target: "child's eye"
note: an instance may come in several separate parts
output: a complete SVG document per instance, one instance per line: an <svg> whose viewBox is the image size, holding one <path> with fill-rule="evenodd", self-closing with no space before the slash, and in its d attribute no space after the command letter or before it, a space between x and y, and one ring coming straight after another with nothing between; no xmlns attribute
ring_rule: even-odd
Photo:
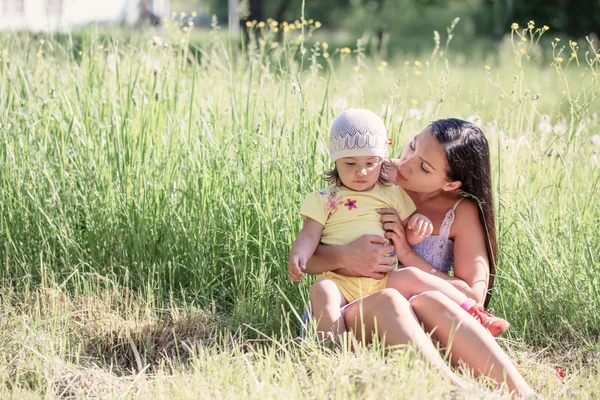
<svg viewBox="0 0 600 400"><path fill-rule="evenodd" d="M347 162L346 162L346 165L351 166L353 166L357 163Z"/></svg>
<svg viewBox="0 0 600 400"><path fill-rule="evenodd" d="M430 170L429 172L424 166L424 163L421 163L421 168L425 173L430 174Z"/></svg>
<svg viewBox="0 0 600 400"><path fill-rule="evenodd" d="M367 166L373 166L376 164L372 162L369 162L368 161Z"/></svg>

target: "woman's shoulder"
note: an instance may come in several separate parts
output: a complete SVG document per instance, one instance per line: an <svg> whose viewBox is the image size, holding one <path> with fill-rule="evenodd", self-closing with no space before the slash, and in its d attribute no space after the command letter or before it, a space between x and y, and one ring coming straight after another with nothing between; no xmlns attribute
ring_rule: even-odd
<svg viewBox="0 0 600 400"><path fill-rule="evenodd" d="M479 216L479 207L473 199L467 198L462 198L455 208L455 215L452 227L453 234L458 234L465 231L468 234L473 234L478 227L483 229Z"/></svg>

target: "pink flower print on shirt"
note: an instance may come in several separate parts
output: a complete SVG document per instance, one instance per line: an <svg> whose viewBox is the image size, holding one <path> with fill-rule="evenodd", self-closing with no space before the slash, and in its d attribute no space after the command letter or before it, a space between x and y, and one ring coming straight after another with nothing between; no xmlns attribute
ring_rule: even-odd
<svg viewBox="0 0 600 400"><path fill-rule="evenodd" d="M343 203L343 196L341 196L337 195L337 192L330 192L328 200L327 198L326 208L328 212L329 217L334 214L337 210L339 205Z"/></svg>
<svg viewBox="0 0 600 400"><path fill-rule="evenodd" d="M344 205L344 206L348 207L349 210L351 210L355 208L357 208L357 200L348 199Z"/></svg>

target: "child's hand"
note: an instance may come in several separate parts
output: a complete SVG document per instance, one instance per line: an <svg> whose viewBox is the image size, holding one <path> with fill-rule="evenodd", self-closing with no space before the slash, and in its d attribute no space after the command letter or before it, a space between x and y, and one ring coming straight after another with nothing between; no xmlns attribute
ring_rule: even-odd
<svg viewBox="0 0 600 400"><path fill-rule="evenodd" d="M433 225L429 218L421 214L415 214L411 216L406 228L413 230L415 234L422 238L429 236L433 231Z"/></svg>
<svg viewBox="0 0 600 400"><path fill-rule="evenodd" d="M297 282L303 279L304 275L303 271L305 271L306 267L306 260L304 256L298 255L291 255L288 264L288 275L289 279L293 282Z"/></svg>

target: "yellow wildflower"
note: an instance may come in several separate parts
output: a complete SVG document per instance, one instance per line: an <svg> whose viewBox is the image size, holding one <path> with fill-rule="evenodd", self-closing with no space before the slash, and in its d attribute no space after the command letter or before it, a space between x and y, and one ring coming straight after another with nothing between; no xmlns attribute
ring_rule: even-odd
<svg viewBox="0 0 600 400"><path fill-rule="evenodd" d="M557 37L555 39L556 42L560 42L561 39Z"/></svg>
<svg viewBox="0 0 600 400"><path fill-rule="evenodd" d="M600 59L600 53L598 53L597 55L596 53L596 58L599 59Z"/></svg>
<svg viewBox="0 0 600 400"><path fill-rule="evenodd" d="M173 10L171 14L172 16L173 17L174 17L178 14L174 11Z"/></svg>
<svg viewBox="0 0 600 400"><path fill-rule="evenodd" d="M266 43L264 39L263 38L259 38L259 44L262 46L264 46Z"/></svg>
<svg viewBox="0 0 600 400"><path fill-rule="evenodd" d="M351 49L347 47L345 47L341 49L340 52L343 53L349 54L351 53Z"/></svg>
<svg viewBox="0 0 600 400"><path fill-rule="evenodd" d="M283 27L285 33L289 32L290 29L288 25L285 25L284 28Z"/></svg>
<svg viewBox="0 0 600 400"><path fill-rule="evenodd" d="M549 26L545 25L544 25L542 29L544 30L542 31L547 31L551 28Z"/></svg>
<svg viewBox="0 0 600 400"><path fill-rule="evenodd" d="M414 64L416 67L421 67L422 65L422 63L420 61L416 60L415 59Z"/></svg>
<svg viewBox="0 0 600 400"><path fill-rule="evenodd" d="M383 72L385 69L384 67L380 66L378 66L377 69L379 72Z"/></svg>
<svg viewBox="0 0 600 400"><path fill-rule="evenodd" d="M420 70L415 70L414 73L416 76L421 76L422 74Z"/></svg>
<svg viewBox="0 0 600 400"><path fill-rule="evenodd" d="M298 34L298 39L299 41L303 41L304 39L304 37L301 33L299 36Z"/></svg>
<svg viewBox="0 0 600 400"><path fill-rule="evenodd" d="M571 55L571 57L575 58L577 56L576 52L572 52Z"/></svg>
<svg viewBox="0 0 600 400"><path fill-rule="evenodd" d="M191 14L192 17L196 17L198 15L196 11L193 11Z"/></svg>
<svg viewBox="0 0 600 400"><path fill-rule="evenodd" d="M314 22L314 21L312 18L308 20L309 25L310 24L313 24Z"/></svg>
<svg viewBox="0 0 600 400"><path fill-rule="evenodd" d="M518 30L519 28L519 24L515 22L511 25L512 30Z"/></svg>
<svg viewBox="0 0 600 400"><path fill-rule="evenodd" d="M320 21L316 21L314 26L317 28L320 28L322 25Z"/></svg>
<svg viewBox="0 0 600 400"><path fill-rule="evenodd" d="M564 95L568 94L567 93L567 92L563 90L562 93Z"/></svg>
<svg viewBox="0 0 600 400"><path fill-rule="evenodd" d="M404 64L406 66L407 66L411 63L409 61L405 61Z"/></svg>
<svg viewBox="0 0 600 400"><path fill-rule="evenodd" d="M273 26L272 31L276 33L277 32L279 31L279 28L275 27L274 28Z"/></svg>
<svg viewBox="0 0 600 400"><path fill-rule="evenodd" d="M386 67L388 66L388 62L386 61L382 61L381 60L380 65L385 68Z"/></svg>
<svg viewBox="0 0 600 400"><path fill-rule="evenodd" d="M418 100L417 100L413 98L412 100L411 98L411 104L416 105L418 104Z"/></svg>
<svg viewBox="0 0 600 400"><path fill-rule="evenodd" d="M359 69L358 66L354 66L353 69L356 73Z"/></svg>
<svg viewBox="0 0 600 400"><path fill-rule="evenodd" d="M302 27L302 23L300 21L296 20L295 23L296 28L300 29Z"/></svg>
<svg viewBox="0 0 600 400"><path fill-rule="evenodd" d="M492 68L488 65L487 64L484 68L488 71L492 70L490 69Z"/></svg>
<svg viewBox="0 0 600 400"><path fill-rule="evenodd" d="M519 51L520 54L526 54L526 50L523 48L522 47Z"/></svg>
<svg viewBox="0 0 600 400"><path fill-rule="evenodd" d="M522 36L521 39L522 42L526 42L528 39L524 36Z"/></svg>
<svg viewBox="0 0 600 400"><path fill-rule="evenodd" d="M261 21L258 23L258 27L260 28L264 28L265 26L265 22Z"/></svg>
<svg viewBox="0 0 600 400"><path fill-rule="evenodd" d="M559 64L563 62L565 60L561 57L558 57L554 60L557 60L555 61L559 63Z"/></svg>
<svg viewBox="0 0 600 400"><path fill-rule="evenodd" d="M185 12L181 12L180 15L181 19L182 18L186 17L187 14Z"/></svg>
<svg viewBox="0 0 600 400"><path fill-rule="evenodd" d="M327 42L323 42L322 44L322 48L325 50L329 49L328 48L328 44Z"/></svg>
<svg viewBox="0 0 600 400"><path fill-rule="evenodd" d="M323 55L324 58L329 58L329 53L328 52L324 52Z"/></svg>
<svg viewBox="0 0 600 400"><path fill-rule="evenodd" d="M105 47L101 44L97 46L98 51L99 50L101 50Z"/></svg>
<svg viewBox="0 0 600 400"><path fill-rule="evenodd" d="M274 20L271 22L272 27L273 26L274 27L278 26L278 22Z"/></svg>
<svg viewBox="0 0 600 400"><path fill-rule="evenodd" d="M97 62L98 61L98 57L96 56L94 56L93 59L93 61Z"/></svg>
<svg viewBox="0 0 600 400"><path fill-rule="evenodd" d="M246 21L246 25L245 23L246 27L248 27L248 28L252 27L252 23L250 21Z"/></svg>

